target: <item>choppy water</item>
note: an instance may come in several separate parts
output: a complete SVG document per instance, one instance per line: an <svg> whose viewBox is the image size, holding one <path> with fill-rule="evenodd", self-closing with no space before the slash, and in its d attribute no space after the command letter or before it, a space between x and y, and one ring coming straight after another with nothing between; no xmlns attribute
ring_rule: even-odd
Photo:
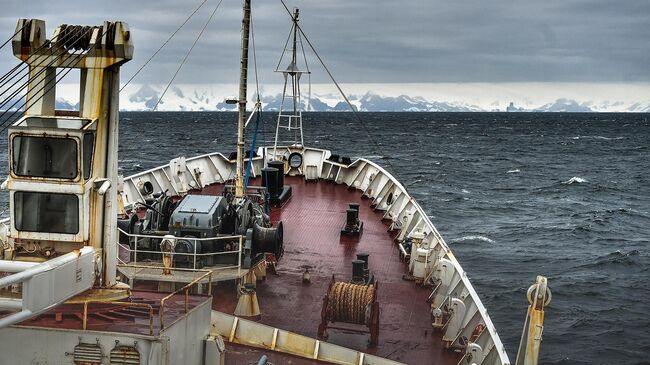
<svg viewBox="0 0 650 365"><path fill-rule="evenodd" d="M361 115L373 137L371 142L365 129L349 113L310 113L305 115L305 143L310 146L326 148L343 155L370 157L396 175L419 201L465 268L488 310L513 361L515 357L527 305L525 291L539 273L548 276L554 300L547 309L541 364L647 364L650 357L650 154L650 116L646 114L587 114L365 113ZM234 147L235 115L230 113L122 113L120 165L121 173L127 175L160 165L179 155L189 156L216 151L229 152ZM260 143L272 143L275 115L265 113ZM5 152L1 157L6 172ZM6 139L1 147L6 152Z"/></svg>

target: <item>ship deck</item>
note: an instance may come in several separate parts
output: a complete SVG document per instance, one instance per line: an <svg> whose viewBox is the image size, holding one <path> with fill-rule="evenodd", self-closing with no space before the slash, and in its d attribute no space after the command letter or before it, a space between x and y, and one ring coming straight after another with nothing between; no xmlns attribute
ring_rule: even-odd
<svg viewBox="0 0 650 365"><path fill-rule="evenodd" d="M380 319L379 344L375 347L368 347L369 335L340 330L328 329L328 342L409 364L457 364L461 356L444 348L440 339L441 334L432 332L430 309L427 299L431 291L403 278L407 271L388 228L382 221L383 212L373 210L368 199L362 199L359 191L349 190L347 186L324 181L307 182L301 177L285 177L285 184L293 188L292 198L281 208L272 209L271 221L283 220L285 255L278 264L276 274L269 272L265 281L257 284L257 295L261 311L261 323L316 338L323 302L332 274L339 281L350 281L352 269L351 262L360 251L369 253L369 268L379 282L378 299L381 308ZM364 224L363 233L358 240L340 240L340 231L346 220L346 210L351 202L360 203L360 218ZM233 314L237 302L235 282L220 282L214 288L213 309ZM230 364L246 364L257 359L263 351L272 363L286 363L286 355L259 350L242 351L242 346L236 346L226 361ZM224 186L215 184L202 189L201 194L220 194ZM309 267L311 282L305 285L301 279L305 267ZM299 364L315 362L294 357L290 363ZM362 329L359 325L348 327Z"/></svg>

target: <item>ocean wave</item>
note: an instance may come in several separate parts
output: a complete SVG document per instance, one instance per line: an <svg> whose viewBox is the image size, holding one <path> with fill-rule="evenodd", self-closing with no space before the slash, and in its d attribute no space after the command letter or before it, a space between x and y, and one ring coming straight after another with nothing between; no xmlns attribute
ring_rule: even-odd
<svg viewBox="0 0 650 365"><path fill-rule="evenodd" d="M597 136L577 136L570 138L573 140L588 139L607 140L607 141L614 140L621 140L625 138L626 137L608 137L596 135Z"/></svg>
<svg viewBox="0 0 650 365"><path fill-rule="evenodd" d="M583 183L587 182L587 180L583 178L576 176L575 176L565 181L560 182L563 184L568 185L575 183Z"/></svg>
<svg viewBox="0 0 650 365"><path fill-rule="evenodd" d="M619 250L617 250L608 254L600 256L596 258L591 262L582 267L599 267L611 265L634 265L639 264L637 257L641 253L637 250L631 250L626 252Z"/></svg>
<svg viewBox="0 0 650 365"><path fill-rule="evenodd" d="M456 243L472 241L481 241L489 243L495 243L495 241L487 237L479 235L467 235L469 236L465 236L458 238L453 239L449 242Z"/></svg>

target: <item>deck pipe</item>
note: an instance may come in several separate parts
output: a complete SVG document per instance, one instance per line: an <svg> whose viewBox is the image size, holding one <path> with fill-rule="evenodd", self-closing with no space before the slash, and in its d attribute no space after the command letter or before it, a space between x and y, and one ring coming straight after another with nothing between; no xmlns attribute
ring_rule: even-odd
<svg viewBox="0 0 650 365"><path fill-rule="evenodd" d="M47 261L40 263L29 268L14 274L0 278L0 288L2 288L25 281L36 275L52 270L68 262L78 260L81 255L94 253L94 249L90 246L86 246L76 252L71 252Z"/></svg>
<svg viewBox="0 0 650 365"><path fill-rule="evenodd" d="M0 272L4 272L15 273L23 271L39 264L38 262L15 261L11 260L0 260Z"/></svg>

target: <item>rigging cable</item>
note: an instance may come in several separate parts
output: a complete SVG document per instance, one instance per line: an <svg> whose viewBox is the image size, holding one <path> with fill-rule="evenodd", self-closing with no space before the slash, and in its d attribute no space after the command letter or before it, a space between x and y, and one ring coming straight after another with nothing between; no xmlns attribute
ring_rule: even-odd
<svg viewBox="0 0 650 365"><path fill-rule="evenodd" d="M61 59L65 54L69 54L65 48L62 48L58 53L54 55L51 61L47 65L43 66L43 64L47 62L47 57L44 62L36 65L31 65L35 68L42 68L32 76L31 74L31 79L35 79L39 77L50 67ZM15 90L0 103L0 109L4 108L9 103L29 85L29 79ZM0 95L4 95L8 91L12 89L17 83L30 74L28 73L22 77L11 85L3 92ZM94 29L88 29L72 41L78 40L86 36L90 32ZM11 109L21 101L18 98L12 105L5 109L6 112ZM63 42L66 37L64 35L60 41ZM76 30L75 34L80 32L80 30ZM74 52L69 55L76 55Z"/></svg>
<svg viewBox="0 0 650 365"><path fill-rule="evenodd" d="M22 32L23 29L29 25L31 26L32 21L31 19L27 21L26 21L24 25L19 29L7 40L1 45L0 44L0 49L1 49L7 45L13 38L21 32Z"/></svg>
<svg viewBox="0 0 650 365"><path fill-rule="evenodd" d="M48 63L47 55L45 60L39 64L31 65L27 67L40 68L35 74L31 75L31 79L35 79L39 77L50 67L61 59L67 53L67 49L63 48L57 52L52 52L52 59ZM22 84L0 103L0 110L9 103L29 85L29 78L28 80ZM29 72L17 80L3 91L0 95L1 96L8 92L27 76L29 76ZM88 32L92 32L91 28L71 41L76 41L86 36ZM4 110L8 110L14 107L21 100L17 100L9 107ZM63 42L70 34L62 36L60 41ZM75 34L81 32L78 29ZM58 39L56 43L60 43ZM27 59L31 58L31 54Z"/></svg>
<svg viewBox="0 0 650 365"><path fill-rule="evenodd" d="M62 36L63 33L59 33L50 40L45 41L41 46L31 52L29 56L25 61L21 60L14 68L4 75L0 82L0 89L6 85L23 71L27 69L31 66L36 68L44 65L48 61L48 57L39 64L30 65L30 60L34 57L44 56L40 52L49 47L50 55L56 54L51 46L55 42L57 43L62 42L73 34L67 33ZM30 73L28 72L3 91L0 95L1 96L7 92L26 77ZM15 70L21 67L23 65L23 69L11 75ZM58 54L61 55L66 51L64 50ZM36 77L42 73L40 71L37 75L32 76ZM54 58L54 62L55 62L59 56ZM51 66L52 62L46 66L45 67ZM61 35L61 39L58 39ZM78 33L80 30L77 30Z"/></svg>
<svg viewBox="0 0 650 365"><path fill-rule="evenodd" d="M24 67L23 70L29 66L29 63L32 57L39 57L39 52L46 48L50 47L55 40L59 43L59 37L63 34L65 34L61 37L60 41L62 44L64 39L69 37L72 35L68 32L57 33L51 40L45 40L41 46L31 52L30 56L25 60L21 59L19 63L12 69L1 77L0 78L1 87L7 83L20 73L22 70L18 71L18 73L12 75L12 73L22 66ZM74 42L80 38L78 38L73 41ZM6 79L10 76L9 80ZM76 30L80 31L81 29Z"/></svg>
<svg viewBox="0 0 650 365"><path fill-rule="evenodd" d="M161 101L181 69L187 60L189 56L201 37L207 27L218 9L223 1L224 0L220 0L219 2L198 34L196 38L176 70L174 74L156 103L152 111L156 111L157 108Z"/></svg>
<svg viewBox="0 0 650 365"><path fill-rule="evenodd" d="M186 24L208 0L203 0L199 5L185 20L167 39L149 58L127 81L120 89L120 93L149 63L168 43Z"/></svg>
<svg viewBox="0 0 650 365"><path fill-rule="evenodd" d="M244 182L244 189L246 192L252 168L252 162L254 157L257 138L260 122L262 119L262 107L260 98L259 85L258 72L256 56L255 37L252 15L251 11L250 27L251 31L251 42L253 57L253 64L256 89L256 94L257 100L253 112L254 114L257 109L255 129L254 131L249 154L249 159L246 168Z"/></svg>
<svg viewBox="0 0 650 365"><path fill-rule="evenodd" d="M261 103L257 102L255 108L253 111L254 114L256 109L257 111L255 127L251 143L248 162L246 168L244 180L244 191L248 186L248 184L252 167L252 162L254 157L255 149L257 138L261 117Z"/></svg>
<svg viewBox="0 0 650 365"><path fill-rule="evenodd" d="M368 136L369 140L374 144L376 149L381 155L386 157L385 163L389 166L394 170L395 170L383 150L373 137L368 128L359 115L358 112L351 103L346 95L338 83L334 78L333 75L328 68L305 33L300 26L301 25L296 24L296 26L306 41L310 48L314 53L320 63L336 87L350 109ZM279 0L291 18L293 19L293 15L283 0Z"/></svg>
<svg viewBox="0 0 650 365"><path fill-rule="evenodd" d="M86 50L86 54L82 48L81 53L77 54L73 53L71 54L76 56L76 59L72 59L72 61L77 61L72 65L69 63L63 66L61 66L62 70L55 75L53 84L35 100L31 105L27 106L27 105L31 100L31 98L27 98L26 103L21 107L25 107L25 110L29 109L35 103L42 99L46 95L77 66L86 55L92 51L100 43L103 36L109 32L109 26L106 30L101 27L98 29L103 29L103 32L96 37L96 42ZM16 109L5 121L0 124L0 126L4 126L0 130L0 134L9 127L15 120L10 119L21 109ZM38 95L47 85L52 83L52 79L37 91L35 95ZM0 115L0 119L8 112L6 111ZM56 78L60 73L64 74L57 80ZM94 31L95 27L90 27L90 30ZM63 69L68 69L63 73Z"/></svg>
<svg viewBox="0 0 650 365"><path fill-rule="evenodd" d="M21 66L22 62L21 60L21 63L17 64L16 66L6 73L1 77L0 78L0 82L3 82L6 78L7 77L14 72ZM2 48L18 34L26 27L29 22L31 25L31 20L24 24L15 34L1 46L0 45L0 49ZM48 42L47 43L47 39L42 46L41 44L41 48L45 46Z"/></svg>
<svg viewBox="0 0 650 365"><path fill-rule="evenodd" d="M311 71L310 71L306 56L306 53L304 49L304 45L302 39L302 35L298 34L299 43L301 47L302 52L308 78L308 97L307 104L305 110L308 112L311 106Z"/></svg>

